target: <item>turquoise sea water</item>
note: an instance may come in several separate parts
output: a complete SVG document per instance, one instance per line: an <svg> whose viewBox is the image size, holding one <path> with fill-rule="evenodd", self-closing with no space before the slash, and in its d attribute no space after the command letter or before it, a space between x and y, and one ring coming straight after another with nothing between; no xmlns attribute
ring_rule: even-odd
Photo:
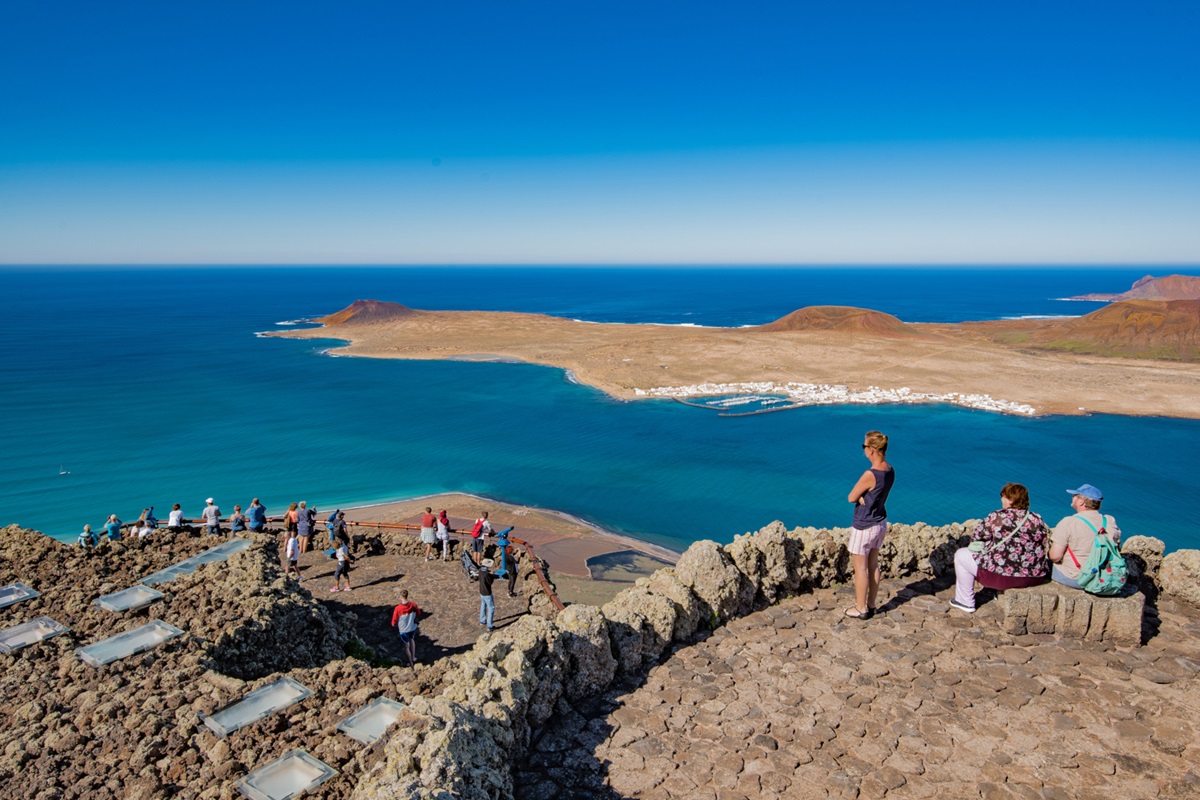
<svg viewBox="0 0 1200 800"><path fill-rule="evenodd" d="M847 525L845 494L863 469L861 434L874 427L890 434L898 479L889 509L892 520L940 523L984 515L995 508L1000 485L1014 479L1030 486L1036 508L1052 522L1068 512L1066 489L1087 481L1100 486L1124 531L1163 537L1171 548L1200 546L1200 535L1185 521L1194 483L1168 457L1200 437L1196 421L1105 416L1025 419L943 406L823 407L732 419L669 401L618 402L549 368L515 364L389 361L327 357L322 343L255 338L283 321L329 313L363 297L428 308L480 308L537 311L600 321L757 325L805 305L832 303L871 305L911 321L1084 313L1098 305L1057 300L1072 293L1126 289L1142 270L909 270L451 269L282 269L0 270L0 295L7 300L0 364L0 517L72 541L85 521L96 527L109 512L128 520L152 503L162 518L174 501L194 516L211 494L227 512L257 494L273 512L300 498L327 509L446 491L464 491L573 513L603 526L677 549L698 538L725 540L778 518L791 525Z"/></svg>

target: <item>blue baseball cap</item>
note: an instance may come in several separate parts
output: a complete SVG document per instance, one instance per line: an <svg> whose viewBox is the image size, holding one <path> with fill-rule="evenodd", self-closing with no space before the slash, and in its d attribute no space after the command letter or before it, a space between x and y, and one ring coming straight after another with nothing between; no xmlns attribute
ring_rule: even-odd
<svg viewBox="0 0 1200 800"><path fill-rule="evenodd" d="M1095 486L1088 484L1082 484L1079 488L1071 490L1066 490L1068 494L1083 496L1093 501L1100 501L1104 498L1102 492Z"/></svg>

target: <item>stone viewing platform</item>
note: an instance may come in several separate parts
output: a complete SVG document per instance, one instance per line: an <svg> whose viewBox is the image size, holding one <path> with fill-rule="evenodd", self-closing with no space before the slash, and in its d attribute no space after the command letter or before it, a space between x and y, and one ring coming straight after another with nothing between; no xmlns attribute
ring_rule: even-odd
<svg viewBox="0 0 1200 800"><path fill-rule="evenodd" d="M999 598L983 595L973 616L950 609L953 553L970 537L971 522L941 526L894 524L880 552L885 581L878 615L866 622L843 617L851 598L847 530L769 526L728 543L696 542L670 567L643 578L601 607L577 604L556 613L522 566L519 594L496 633L471 636L459 624L476 613L475 586L423 560L413 537L385 537L384 555L372 556L352 597L321 596L329 562L313 553L300 586L283 578L274 535L254 536L248 549L157 586L163 594L137 610L117 613L92 604L208 547L205 537L135 540L84 551L14 527L0 530L0 585L20 584L0 614L4 629L49 615L66 629L0 657L0 789L6 797L234 798L237 782L297 747L333 772L307 796L321 798L714 798L903 797L1185 798L1200 789L1200 636L1200 552L1163 554L1161 541L1135 535L1122 543L1139 596L1118 600L1067 595L1068 615L1058 589L1014 590ZM401 576L424 596L437 598L427 633L438 638L437 661L408 670L385 661L387 631L371 598ZM83 662L75 649L132 628L157 618L180 632L159 646L99 667ZM218 736L206 721L283 677L311 691L291 705ZM403 705L395 724L368 746L339 730L345 719L380 697ZM1013 610L1024 597L1026 633L1013 633ZM1145 605L1139 613L1110 613L1128 600Z"/></svg>
<svg viewBox="0 0 1200 800"><path fill-rule="evenodd" d="M610 692L587 713L564 715L541 735L518 775L517 798L581 797L601 789L607 797L751 800L758 798L986 798L1200 797L1200 691L1200 614L1167 600L1152 621L1157 631L1142 649L1118 649L1043 634L1014 636L1002 632L1003 603L991 601L972 616L948 609L952 587L935 592L934 582L889 580L885 612L865 623L843 618L842 610L853 602L852 588L821 589L730 622L650 671L643 685L630 693Z"/></svg>
<svg viewBox="0 0 1200 800"><path fill-rule="evenodd" d="M1160 540L1132 536L1125 544L1134 580L1150 600L1141 619L1141 648L1087 639L1072 632L1013 635L1003 629L1004 604L991 597L973 616L950 610L953 553L967 541L973 522L943 526L894 525L881 550L886 602L867 623L843 617L851 598L847 530L787 529L778 522L724 546L702 540L688 549L674 568L661 570L599 609L572 605L551 620L526 617L467 652L441 696L414 698L380 763L358 783L354 798L439 797L446 791L471 798L607 798L1008 797L1192 797L1200 785L1200 744L1197 740L1200 609L1189 603L1200 569L1194 550L1163 555Z"/></svg>

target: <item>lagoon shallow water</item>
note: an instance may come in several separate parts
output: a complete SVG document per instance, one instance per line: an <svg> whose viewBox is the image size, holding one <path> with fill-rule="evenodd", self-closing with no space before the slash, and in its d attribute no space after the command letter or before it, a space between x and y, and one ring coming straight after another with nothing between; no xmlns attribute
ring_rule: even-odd
<svg viewBox="0 0 1200 800"><path fill-rule="evenodd" d="M0 367L7 378L0 405L0 509L5 519L72 542L85 522L96 528L109 512L131 520L150 504L162 520L174 502L194 518L211 495L227 515L257 495L273 514L302 499L322 510L457 490L568 512L612 530L679 550L700 537L722 541L780 518L786 525L847 525L851 513L844 496L865 466L859 446L863 431L880 428L891 436L897 484L888 508L893 521L941 523L983 516L998 507L998 489L1009 480L1029 485L1034 507L1052 523L1070 512L1064 490L1086 482L1100 486L1124 533L1160 536L1171 548L1200 546L1200 534L1180 521L1179 503L1194 487L1163 455L1200 438L1198 421L1104 416L1025 419L944 406L821 407L729 419L668 400L618 402L551 369L525 364L392 361L326 357L324 343L255 338L276 323L336 311L358 298L392 300L416 307L524 310L606 321L757 325L808 304L859 302L863 280L885 287L876 306L911 321L1087 312L1098 304L1058 302L1065 293L1126 289L1141 270L1031 272L904 270L584 270L566 275L539 270L186 269L176 270L0 271L0 291L11 303Z"/></svg>

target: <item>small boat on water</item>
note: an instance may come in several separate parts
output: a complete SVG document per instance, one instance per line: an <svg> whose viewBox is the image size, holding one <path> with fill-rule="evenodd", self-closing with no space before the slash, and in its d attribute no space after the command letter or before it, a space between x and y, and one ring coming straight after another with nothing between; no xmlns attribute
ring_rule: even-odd
<svg viewBox="0 0 1200 800"><path fill-rule="evenodd" d="M69 475L70 473L71 472L65 470L62 464L60 464L60 469L58 474L61 476L62 475Z"/></svg>

